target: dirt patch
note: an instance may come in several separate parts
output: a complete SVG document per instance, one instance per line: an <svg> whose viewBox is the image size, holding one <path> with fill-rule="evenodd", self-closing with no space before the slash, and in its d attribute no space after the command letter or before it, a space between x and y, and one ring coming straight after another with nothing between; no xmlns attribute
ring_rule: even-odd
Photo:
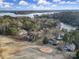
<svg viewBox="0 0 79 59"><path fill-rule="evenodd" d="M22 41L16 41L13 39L8 37L2 36L0 36L0 59L53 59L51 58L56 59L66 59L65 55L64 57L62 53L58 54L58 50L57 52L54 48L52 48L45 46L34 45L34 44L26 42L27 41L23 42L25 41L21 42ZM50 54L49 55L49 53L50 53Z"/></svg>
<svg viewBox="0 0 79 59"><path fill-rule="evenodd" d="M1 54L0 52L0 58L5 59L9 59L11 54L19 51L24 48L24 44L21 43L20 45L20 42L16 42L14 39L3 36L0 36L0 50Z"/></svg>
<svg viewBox="0 0 79 59"><path fill-rule="evenodd" d="M43 48L45 47L41 48L40 47L40 51L44 53L52 53L53 51L53 49L48 47Z"/></svg>

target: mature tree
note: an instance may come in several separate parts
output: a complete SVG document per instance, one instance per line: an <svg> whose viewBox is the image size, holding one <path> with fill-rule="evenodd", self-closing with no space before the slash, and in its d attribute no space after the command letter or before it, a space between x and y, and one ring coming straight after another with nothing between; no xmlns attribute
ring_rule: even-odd
<svg viewBox="0 0 79 59"><path fill-rule="evenodd" d="M65 42L74 43L78 46L76 47L79 48L79 30L75 30L75 31L70 32L66 34L65 35L63 39Z"/></svg>

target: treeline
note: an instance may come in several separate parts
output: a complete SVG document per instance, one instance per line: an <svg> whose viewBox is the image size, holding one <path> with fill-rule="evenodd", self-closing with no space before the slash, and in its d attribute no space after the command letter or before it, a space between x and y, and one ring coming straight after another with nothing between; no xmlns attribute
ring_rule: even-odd
<svg viewBox="0 0 79 59"><path fill-rule="evenodd" d="M32 18L26 17L13 17L6 15L5 16L1 16L0 19L0 34L3 35L1 34L6 35L12 35L10 34L15 35L20 29L24 29L28 31L29 29L29 31L37 27L35 26L37 25L34 21L30 20Z"/></svg>
<svg viewBox="0 0 79 59"><path fill-rule="evenodd" d="M60 13L55 13L53 16L54 19L59 19L60 21L73 26L78 26L79 28L79 13L75 12L62 12Z"/></svg>
<svg viewBox="0 0 79 59"><path fill-rule="evenodd" d="M56 22L55 21L41 20L36 20L38 19L35 20L31 18L27 17L13 17L6 15L5 16L1 16L0 19L0 34L3 35L1 34L6 35L4 34L8 35L12 35L10 34L14 35L18 33L17 32L21 29L23 29L27 31L38 30L40 30L44 28L51 28L52 26L56 26Z"/></svg>
<svg viewBox="0 0 79 59"><path fill-rule="evenodd" d="M44 14L40 16L36 16L36 17L41 18L52 18L56 20L58 20L64 23L74 26L78 26L79 28L79 12L59 12L61 13L57 13L45 15Z"/></svg>

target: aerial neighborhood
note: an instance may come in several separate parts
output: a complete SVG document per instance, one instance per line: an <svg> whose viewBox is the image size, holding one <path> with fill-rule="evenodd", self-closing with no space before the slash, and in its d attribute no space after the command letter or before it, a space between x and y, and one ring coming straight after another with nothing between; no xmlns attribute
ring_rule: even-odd
<svg viewBox="0 0 79 59"><path fill-rule="evenodd" d="M68 21L71 20L73 16L71 16L72 13L67 14L69 15L70 16L64 16L64 18L63 17L63 15L64 15L67 13L60 13L61 16L57 16L60 14L58 12L58 15L55 15L55 13L51 14L48 14L36 15L32 15L34 16L33 18L31 17L20 16L16 17L15 15L15 17L7 15L5 15L0 17L0 33L1 37L4 36L12 39L13 40L15 40L10 42L8 43L4 43L5 40L5 42L10 41L9 39L7 40L6 38L3 42L3 39L0 39L1 40L0 42L2 43L0 43L2 47L3 47L4 46L2 45L11 44L11 42L13 42L13 45L16 46L15 48L18 48L16 47L18 46L22 46L22 47L24 46L26 50L21 51L23 52L24 51L27 52L28 51L32 48L29 48L29 50L26 49L27 45L31 46L33 48L38 48L39 50L40 51L44 53L49 55L50 53L51 55L49 57L52 56L52 58L49 59L56 58L58 57L54 57L59 55L61 57L58 59L63 59L72 58L70 59L76 58L76 55L78 59L79 57L79 29L78 31L79 27L77 26L79 23L75 23L77 20L75 21L74 19L74 22L72 21L70 22L73 22L74 24L68 22L65 20L64 21L66 21L66 22L63 22L63 20L60 19L63 18L64 20L66 18L69 20ZM1 56L4 56L5 55L5 51L3 55L1 53ZM1 52L4 49L2 48ZM14 47L13 50L15 51L17 50L14 50ZM53 56L52 55L54 54L55 56ZM19 58L21 57L16 56ZM27 58L26 55L25 58ZM75 18L75 13L74 16ZM17 42L16 44L14 43ZM23 44L25 45L20 45ZM37 55L36 53L35 56ZM8 49L7 47L6 49ZM32 46L33 45L35 46Z"/></svg>

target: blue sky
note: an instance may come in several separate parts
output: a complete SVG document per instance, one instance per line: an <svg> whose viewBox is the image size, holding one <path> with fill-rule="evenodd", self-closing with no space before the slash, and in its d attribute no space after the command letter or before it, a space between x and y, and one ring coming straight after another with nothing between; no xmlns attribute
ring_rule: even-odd
<svg viewBox="0 0 79 59"><path fill-rule="evenodd" d="M0 10L78 10L79 8L79 0L0 0Z"/></svg>

